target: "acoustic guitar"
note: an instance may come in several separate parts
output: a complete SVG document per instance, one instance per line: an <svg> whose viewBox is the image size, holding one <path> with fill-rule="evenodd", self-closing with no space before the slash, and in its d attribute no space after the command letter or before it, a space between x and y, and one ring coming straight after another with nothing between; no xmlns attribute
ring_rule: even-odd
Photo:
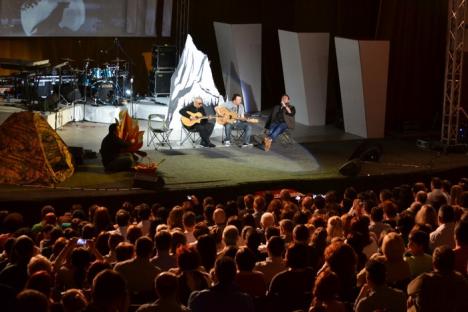
<svg viewBox="0 0 468 312"><path fill-rule="evenodd" d="M251 118L239 117L236 112L231 111L227 108L223 106L219 106L217 109L217 113L218 115L216 119L218 124L225 125L229 123L232 124L236 122L237 121L243 121L251 123L257 123L260 121L259 120L255 118Z"/></svg>
<svg viewBox="0 0 468 312"><path fill-rule="evenodd" d="M181 121L183 125L187 127L191 127L197 124L201 123L201 121L207 119L212 119L217 117L215 116L203 116L201 112L194 113L187 111L187 113L192 117L196 117L192 119L184 116L181 116Z"/></svg>

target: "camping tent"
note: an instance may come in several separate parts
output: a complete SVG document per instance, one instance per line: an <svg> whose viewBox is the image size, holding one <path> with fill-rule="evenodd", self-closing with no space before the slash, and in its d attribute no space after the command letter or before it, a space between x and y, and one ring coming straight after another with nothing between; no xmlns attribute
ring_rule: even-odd
<svg viewBox="0 0 468 312"><path fill-rule="evenodd" d="M72 161L72 157L67 147L57 133L52 129L44 118L39 113L27 112L19 112L11 115L0 127L0 183L15 184L31 184L48 185L58 183L63 181L70 177L74 172L74 167Z"/></svg>

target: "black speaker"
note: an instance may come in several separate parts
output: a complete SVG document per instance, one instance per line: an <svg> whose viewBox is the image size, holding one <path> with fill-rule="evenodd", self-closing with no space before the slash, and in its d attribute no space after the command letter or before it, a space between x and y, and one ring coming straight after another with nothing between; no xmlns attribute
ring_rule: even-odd
<svg viewBox="0 0 468 312"><path fill-rule="evenodd" d="M73 146L69 146L68 148L70 153L72 154L74 164L77 165L81 165L83 164L84 156L84 149L81 147Z"/></svg>
<svg viewBox="0 0 468 312"><path fill-rule="evenodd" d="M158 70L154 72L154 87L153 92L156 94L161 94L166 95L170 94L170 90L171 78L174 71L160 71Z"/></svg>
<svg viewBox="0 0 468 312"><path fill-rule="evenodd" d="M177 50L175 46L154 46L152 50L152 56L153 68L158 69L164 69L175 68L178 63Z"/></svg>
<svg viewBox="0 0 468 312"><path fill-rule="evenodd" d="M382 156L383 150L380 144L374 143L370 143L365 141L358 145L354 151L348 159L349 160L358 159L362 161L373 161L378 162Z"/></svg>
<svg viewBox="0 0 468 312"><path fill-rule="evenodd" d="M151 190L162 188L165 184L165 182L162 177L161 177L157 175L153 175L142 173L136 172L134 178L133 183L133 187L147 189L153 189Z"/></svg>
<svg viewBox="0 0 468 312"><path fill-rule="evenodd" d="M340 174L341 174L344 176L357 176L361 170L361 164L359 160L360 159L355 159L348 161L342 165L339 169Z"/></svg>

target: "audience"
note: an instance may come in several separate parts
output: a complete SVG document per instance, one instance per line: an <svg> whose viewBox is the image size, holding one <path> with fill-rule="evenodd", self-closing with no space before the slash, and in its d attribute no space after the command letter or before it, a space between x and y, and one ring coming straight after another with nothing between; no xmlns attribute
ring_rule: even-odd
<svg viewBox="0 0 468 312"><path fill-rule="evenodd" d="M468 300L466 300L466 294L468 294L468 282L461 274L455 271L455 255L452 249L447 246L439 246L434 250L433 257L433 271L429 273L425 273L420 275L409 283L407 290L409 298L409 307L413 307L417 311L468 311Z"/></svg>
<svg viewBox="0 0 468 312"><path fill-rule="evenodd" d="M378 192L369 189L359 193L354 187L347 188L342 196L333 190L324 196L309 194L293 198L291 190L250 194L225 202L217 202L213 196L200 199L194 196L169 210L157 203L150 205L125 202L115 211L95 204L84 210L80 204L73 204L72 209L44 206L36 223L27 224L21 213L0 212L0 299L3 311L190 311L365 311L405 311L407 298L411 311L468 311L464 295L467 291L468 263L468 179L462 179L457 183L434 177L429 192L423 182L398 186Z"/></svg>
<svg viewBox="0 0 468 312"><path fill-rule="evenodd" d="M241 311L250 312L255 311L252 298L248 295L238 290L238 287L235 285L236 267L234 260L230 257L222 257L216 261L214 271L217 282L215 285L208 289L192 292L189 299L189 307L192 312L216 312L220 311L231 312L236 312Z"/></svg>
<svg viewBox="0 0 468 312"><path fill-rule="evenodd" d="M355 310L357 312L368 312L384 310L390 312L406 311L406 296L402 291L393 289L386 285L386 267L384 263L376 260L370 260L366 265L365 269L366 275L366 284L363 285L356 301Z"/></svg>

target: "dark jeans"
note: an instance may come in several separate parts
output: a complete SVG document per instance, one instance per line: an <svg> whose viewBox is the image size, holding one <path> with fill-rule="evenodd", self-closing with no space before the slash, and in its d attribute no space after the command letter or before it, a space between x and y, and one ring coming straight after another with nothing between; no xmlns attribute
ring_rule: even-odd
<svg viewBox="0 0 468 312"><path fill-rule="evenodd" d="M134 158L132 154L130 153L122 153L118 155L118 157L113 160L106 165L105 166L105 170L110 172L114 172L129 171L134 165Z"/></svg>
<svg viewBox="0 0 468 312"><path fill-rule="evenodd" d="M233 124L226 124L225 127L226 140L231 141L231 135L232 129L237 129L244 130L244 132L243 143L248 144L250 143L250 139L252 131L252 129L251 125L246 122L244 122L240 121Z"/></svg>
<svg viewBox="0 0 468 312"><path fill-rule="evenodd" d="M273 140L274 140L285 131L289 128L285 122L281 122L279 123L273 123L271 124L268 132L268 136Z"/></svg>
<svg viewBox="0 0 468 312"><path fill-rule="evenodd" d="M212 133L214 128L214 124L213 123L205 122L207 123L202 123L194 125L190 130L198 132L202 140L201 144L202 143L210 143L210 137Z"/></svg>

